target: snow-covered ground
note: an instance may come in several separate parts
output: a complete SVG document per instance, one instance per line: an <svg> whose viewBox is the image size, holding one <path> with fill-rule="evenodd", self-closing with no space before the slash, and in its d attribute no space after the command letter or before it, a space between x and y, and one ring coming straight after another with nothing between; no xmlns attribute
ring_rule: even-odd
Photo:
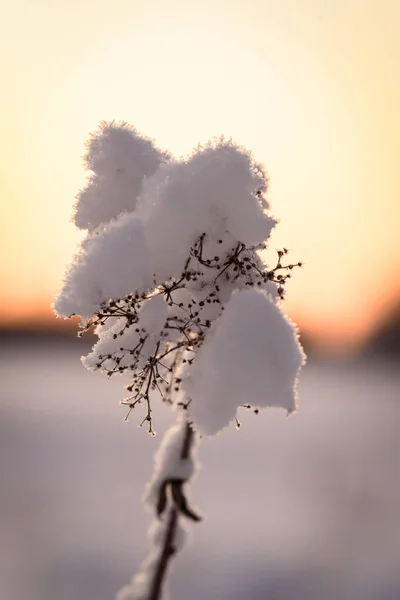
<svg viewBox="0 0 400 600"><path fill-rule="evenodd" d="M393 365L368 362L347 365L310 361L302 374L300 385L300 412L287 418L283 410L269 409L257 416L243 409L241 430L231 427L214 438L203 440L199 454L202 468L192 487L192 498L208 519L192 528L193 543L176 559L170 587L172 600L394 600L400 598L400 370ZM78 358L86 349L83 341L36 343L21 340L1 347L0 453L0 598L6 600L112 600L118 588L127 583L147 551L146 537L149 515L143 512L140 497L152 470L152 455L159 442L136 427L142 416L133 412L128 423L123 422L124 410L118 404L124 393L122 379L108 380L103 376L85 371ZM162 434L169 421L169 413L162 407L154 413L157 432Z"/></svg>

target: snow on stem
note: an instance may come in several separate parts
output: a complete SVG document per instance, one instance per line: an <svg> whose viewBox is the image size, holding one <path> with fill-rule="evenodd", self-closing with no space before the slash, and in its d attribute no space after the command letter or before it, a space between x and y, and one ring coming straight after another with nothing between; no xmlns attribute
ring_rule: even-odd
<svg viewBox="0 0 400 600"><path fill-rule="evenodd" d="M182 412L177 424L169 429L165 435L155 458L155 465L153 477L148 487L146 502L156 514L156 520L150 525L149 534L154 547L137 574L132 578L132 584L121 589L117 595L117 600L162 600L165 583L171 560L184 543L186 535L181 523L181 517L197 522L202 519L189 505L184 487L194 473L196 464L193 458L196 434Z"/></svg>

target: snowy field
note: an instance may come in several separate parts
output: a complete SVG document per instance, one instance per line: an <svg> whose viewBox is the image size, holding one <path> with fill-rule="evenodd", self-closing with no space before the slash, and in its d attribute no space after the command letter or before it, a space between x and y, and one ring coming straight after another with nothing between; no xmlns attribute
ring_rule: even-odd
<svg viewBox="0 0 400 600"><path fill-rule="evenodd" d="M203 441L200 450L201 470L192 487L192 497L207 519L192 529L193 543L176 559L170 587L172 600L394 600L400 599L400 370L397 365L376 363L338 364L310 361L303 373L300 386L300 412L288 418L279 410L270 409L257 416L243 410L240 431L233 426L214 438ZM0 457L0 600L112 600L117 589L127 583L147 551L146 530L150 516L142 511L140 496L152 469L152 455L159 441L137 427L142 414L133 412L129 423L123 423L124 409L118 404L124 393L122 379L110 380L82 369L78 358L85 349L85 341L51 342L46 345L21 340L1 346ZM154 425L160 435L168 425L168 413L161 407Z"/></svg>

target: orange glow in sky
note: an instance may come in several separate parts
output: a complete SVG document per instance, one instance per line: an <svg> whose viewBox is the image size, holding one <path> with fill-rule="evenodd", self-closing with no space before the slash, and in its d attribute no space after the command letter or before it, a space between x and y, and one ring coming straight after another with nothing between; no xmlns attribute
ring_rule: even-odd
<svg viewBox="0 0 400 600"><path fill-rule="evenodd" d="M0 27L3 80L7 82L0 99L2 141L0 153L1 221L1 320L18 323L48 316L50 303L80 235L69 222L74 195L84 179L81 163L84 142L100 120L126 120L176 154L183 155L198 143L223 133L250 148L270 173L270 203L281 221L271 241L272 248L289 247L293 260L303 260L306 268L296 273L288 290L288 311L324 344L351 343L365 336L400 295L399 270L400 265L399 204L400 77L398 69L400 4L394 0L301 0L250 0L246 3L224 0L193 2L72 0L68 3L18 1L9 5Z"/></svg>

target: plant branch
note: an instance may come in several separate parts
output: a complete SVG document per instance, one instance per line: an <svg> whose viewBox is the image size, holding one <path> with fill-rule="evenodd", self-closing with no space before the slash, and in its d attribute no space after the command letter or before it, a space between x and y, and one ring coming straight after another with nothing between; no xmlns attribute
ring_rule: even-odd
<svg viewBox="0 0 400 600"><path fill-rule="evenodd" d="M168 567L170 560L176 551L174 544L179 517L178 511L175 507L170 510L167 526L165 538L156 567L149 594L148 600L159 600L161 597L162 590Z"/></svg>
<svg viewBox="0 0 400 600"><path fill-rule="evenodd" d="M183 485L186 481L172 478L164 481L160 487L157 505L157 512L159 516L164 512L168 502L168 490L169 492L169 499L172 504L169 510L165 535L157 562L155 568L148 597L148 600L160 600L162 596L162 591L169 564L171 559L177 550L175 546L176 535L179 522L179 518L182 514L196 522L202 519L189 508L186 497L183 490ZM194 440L194 431L190 423L186 421L184 434L180 454L181 460L186 460L190 458Z"/></svg>

